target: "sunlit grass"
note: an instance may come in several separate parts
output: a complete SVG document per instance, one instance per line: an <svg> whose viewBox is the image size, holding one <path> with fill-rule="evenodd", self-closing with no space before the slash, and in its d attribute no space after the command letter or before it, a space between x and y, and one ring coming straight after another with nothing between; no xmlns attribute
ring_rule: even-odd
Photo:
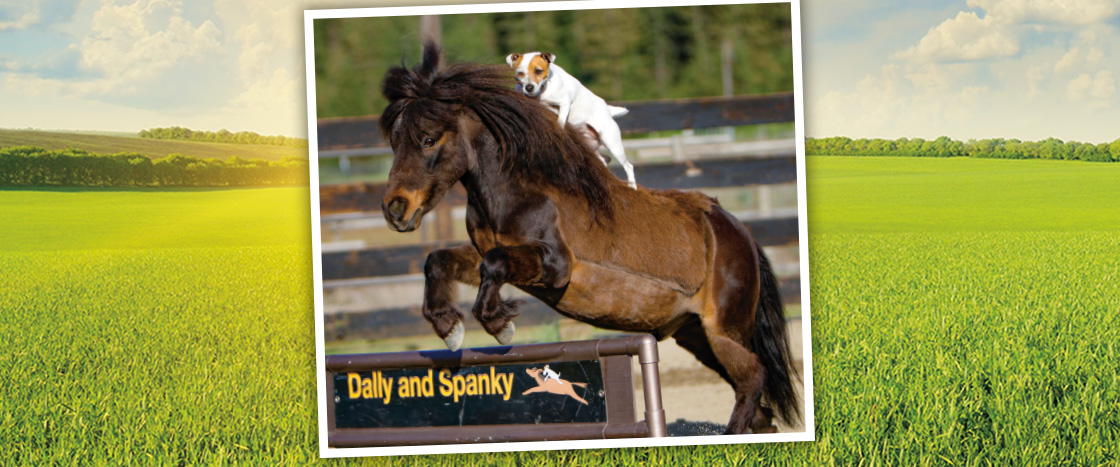
<svg viewBox="0 0 1120 467"><path fill-rule="evenodd" d="M921 465L1117 465L1120 455L1120 233L1111 167L1095 164L1029 161L809 158L811 311L817 442L475 454L329 461L349 465ZM127 210L118 194L97 192L25 194L0 191L0 203L22 232L0 231L0 334L6 337L0 347L0 465L59 464L217 464L304 465L317 459L310 253L306 245L305 191L238 190L189 192L180 202L170 193L150 193L150 207ZM177 235L178 247L142 240ZM140 234L147 224L168 226ZM52 231L65 224L69 239ZM89 249L65 248L72 241Z"/></svg>
<svg viewBox="0 0 1120 467"><path fill-rule="evenodd" d="M0 441L0 465L38 465L49 463L89 465L212 464L251 459L265 463L301 464L315 458L314 351L311 286L307 279L309 248L302 246L63 251L0 254L0 335L5 336L0 348Z"/></svg>
<svg viewBox="0 0 1120 467"><path fill-rule="evenodd" d="M103 248L113 249L170 248L189 246L217 246L291 244L310 245L309 194L307 187L251 189L200 189L196 188L156 189L96 189L62 188L0 189L0 210L4 217L0 237L0 251L34 251Z"/></svg>

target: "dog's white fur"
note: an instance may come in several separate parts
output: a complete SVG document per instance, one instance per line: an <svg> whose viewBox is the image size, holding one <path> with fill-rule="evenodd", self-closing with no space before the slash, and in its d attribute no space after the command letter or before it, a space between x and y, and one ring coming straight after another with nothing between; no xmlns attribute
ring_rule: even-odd
<svg viewBox="0 0 1120 467"><path fill-rule="evenodd" d="M555 64L555 55L541 52L531 52L523 54L509 54L505 61L516 70L516 78L522 92L531 97L539 97L545 105L558 107L558 122L561 126L566 123L576 126L585 125L591 128L598 135L599 143L607 149L611 156L618 160L627 174L627 181L631 188L636 188L633 166L627 159L622 143L621 132L613 118L627 114L627 109L608 105L605 100L594 94L559 66Z"/></svg>

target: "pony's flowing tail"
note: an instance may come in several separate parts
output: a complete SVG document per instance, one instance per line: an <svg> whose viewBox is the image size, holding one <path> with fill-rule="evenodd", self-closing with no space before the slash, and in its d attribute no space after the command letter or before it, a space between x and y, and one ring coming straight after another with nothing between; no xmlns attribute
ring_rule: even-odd
<svg viewBox="0 0 1120 467"><path fill-rule="evenodd" d="M757 354L766 372L764 392L769 402L787 423L792 423L801 417L797 396L793 390L792 379L797 376L793 366L788 341L779 284L770 264L761 247L756 246L759 261L760 281L760 295L755 317L754 331L750 341L753 352Z"/></svg>

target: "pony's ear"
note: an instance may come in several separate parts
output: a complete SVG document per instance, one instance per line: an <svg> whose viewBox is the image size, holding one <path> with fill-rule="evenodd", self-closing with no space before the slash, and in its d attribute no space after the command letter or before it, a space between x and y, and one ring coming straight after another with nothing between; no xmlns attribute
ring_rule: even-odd
<svg viewBox="0 0 1120 467"><path fill-rule="evenodd" d="M512 54L511 54L506 57L506 61L511 67L514 66L515 61L519 60L522 54L518 53L514 53Z"/></svg>
<svg viewBox="0 0 1120 467"><path fill-rule="evenodd" d="M423 49L423 57L418 71L421 77L429 77L433 75L439 66L441 51L440 47L433 41L429 39L425 41Z"/></svg>
<svg viewBox="0 0 1120 467"><path fill-rule="evenodd" d="M542 52L541 55L544 58L550 63L554 63L555 61L556 56L554 54L550 53L546 53Z"/></svg>

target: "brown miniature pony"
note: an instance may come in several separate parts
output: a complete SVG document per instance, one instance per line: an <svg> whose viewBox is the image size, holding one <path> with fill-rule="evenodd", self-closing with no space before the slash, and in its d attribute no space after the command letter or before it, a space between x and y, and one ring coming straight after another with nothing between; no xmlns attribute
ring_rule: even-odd
<svg viewBox="0 0 1120 467"><path fill-rule="evenodd" d="M539 368L533 368L526 369L526 373L535 380L538 386L525 390L522 395L540 392L545 392L553 394L569 396L581 403L587 406L588 402L575 393L575 387L585 388L588 383L578 382L572 382L557 379L545 381L543 375L543 370Z"/></svg>
<svg viewBox="0 0 1120 467"><path fill-rule="evenodd" d="M704 194L673 191L633 190L606 169L575 127L558 125L549 109L511 89L512 77L508 67L459 64L440 70L440 50L428 43L422 62L412 70L399 67L388 70L382 92L390 103L379 119L381 130L393 147L394 157L382 210L391 229L412 232L452 185L460 181L468 193L467 225L472 244L432 252L426 261L423 313L451 350L459 349L463 337L462 314L455 306L453 280L479 286L472 312L487 332L504 345L512 340L517 303L499 298L499 288L507 282L535 296L565 316L608 329L651 333L660 340L670 336L733 386L736 398L727 433L773 432L772 411L759 403L763 394L787 421L799 416L779 288L767 258L741 222Z"/></svg>

